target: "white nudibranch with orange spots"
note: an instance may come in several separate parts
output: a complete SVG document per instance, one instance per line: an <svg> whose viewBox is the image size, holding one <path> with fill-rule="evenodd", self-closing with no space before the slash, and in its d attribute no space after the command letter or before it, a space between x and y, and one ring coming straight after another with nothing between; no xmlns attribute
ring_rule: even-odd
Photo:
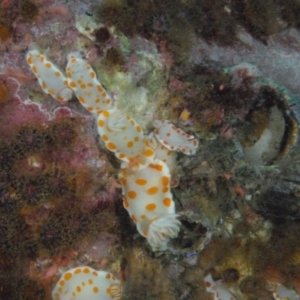
<svg viewBox="0 0 300 300"><path fill-rule="evenodd" d="M121 299L122 288L120 281L115 278L115 276L110 273L103 271L97 271L89 267L84 266L71 269L65 272L55 286L52 292L52 299L55 300L97 300L101 299L102 300Z"/></svg>
<svg viewBox="0 0 300 300"><path fill-rule="evenodd" d="M121 111L116 109L101 112L98 117L97 123L98 127L98 131L107 148L111 151L115 153L116 157L126 163L121 167L125 168L130 166L133 169L139 169L148 165L154 156L154 152L151 148L147 147L147 143L144 139L142 128L132 118Z"/></svg>
<svg viewBox="0 0 300 300"><path fill-rule="evenodd" d="M98 114L102 111L110 109L112 105L112 101L110 97L106 92L98 80L94 71L91 66L76 53L72 53L68 55L68 61L66 69L67 78L69 87L73 90L79 101L88 111Z"/></svg>
<svg viewBox="0 0 300 300"><path fill-rule="evenodd" d="M154 133L157 139L168 149L174 151L180 151L187 155L195 154L198 146L198 140L192 135L187 134L182 130L176 127L170 122L166 120L162 121L158 120L154 120L153 124L155 128Z"/></svg>
<svg viewBox="0 0 300 300"><path fill-rule="evenodd" d="M122 170L119 175L119 179L122 185L123 205L128 212L132 220L136 223L137 229L141 235L145 237L154 251L162 251L166 250L169 239L177 237L180 227L180 222L177 218L178 216L175 212L175 206L170 189L170 173L166 164L157 159L156 159L145 168L134 172L127 169Z"/></svg>
<svg viewBox="0 0 300 300"><path fill-rule="evenodd" d="M40 54L38 50L30 50L26 56L26 60L35 76L36 76L41 87L46 94L50 94L54 98L59 101L66 101L72 98L72 91L69 87L67 82L67 78L65 76L52 62L48 61L44 55Z"/></svg>
<svg viewBox="0 0 300 300"><path fill-rule="evenodd" d="M214 294L214 300L236 300L236 299L230 291L224 286L220 280L218 281L214 281L210 273L204 278L206 289L207 291Z"/></svg>

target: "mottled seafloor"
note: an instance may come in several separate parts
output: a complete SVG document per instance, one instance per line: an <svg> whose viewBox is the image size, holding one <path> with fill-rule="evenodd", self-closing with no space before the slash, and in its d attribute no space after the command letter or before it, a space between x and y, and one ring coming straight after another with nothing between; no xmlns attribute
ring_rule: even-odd
<svg viewBox="0 0 300 300"><path fill-rule="evenodd" d="M298 134L298 122L300 115L300 3L296 0L214 0L109 0L103 1L81 0L0 0L0 300L51 299L51 291L63 271L83 265L112 272L123 282L123 299L133 300L218 299L206 290L204 277L209 274L237 300L300 299L300 161ZM127 113L141 125L146 133L152 131L154 119L167 119L199 140L199 148L194 156L178 155L177 164L181 182L172 192L182 225L179 236L171 240L166 252L152 252L145 238L140 236L122 204L120 186L117 179L120 163L104 146L98 136L94 117L85 110L75 97L62 104L43 92L25 60L26 52L34 47L64 71L69 53L76 52L89 62L118 107ZM289 290L290 298L282 298L275 293L279 285Z"/></svg>

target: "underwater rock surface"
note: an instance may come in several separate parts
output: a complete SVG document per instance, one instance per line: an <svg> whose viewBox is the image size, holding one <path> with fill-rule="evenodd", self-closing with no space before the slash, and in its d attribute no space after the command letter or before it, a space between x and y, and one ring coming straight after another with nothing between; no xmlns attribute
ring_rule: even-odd
<svg viewBox="0 0 300 300"><path fill-rule="evenodd" d="M299 60L300 38L298 17L300 9L298 1L215 1L213 5L209 0L195 1L164 0L158 1L131 0L78 1L46 0L2 0L0 4L0 260L0 299L52 299L52 292L62 276L86 266L118 280L118 289L110 288L111 299L235 299L239 300L278 299L300 299L300 170L299 163L300 69ZM157 120L162 120L168 130L156 135L157 141L149 138L148 147L168 141L161 153L168 169L157 181L169 193L164 202L175 210L172 224L157 223L156 228L162 235L153 242L164 240L163 251L154 251L136 228L135 217L127 212L122 191L133 195L124 182L119 181L118 173L125 168L129 178L143 182L131 175L148 160L134 156L124 162L120 152L116 158L104 136L98 134L101 109L94 111L84 106L77 89L69 101L56 101L28 64L27 53L35 49L68 78L66 66L71 56L82 58L95 72L101 91L131 124L141 129L138 139L158 130ZM181 135L179 153L170 151L173 140L166 140L176 132ZM116 118L112 127L118 134L117 144L122 135L121 120ZM73 286L75 299L86 286ZM157 190L150 187L149 193L155 194Z"/></svg>

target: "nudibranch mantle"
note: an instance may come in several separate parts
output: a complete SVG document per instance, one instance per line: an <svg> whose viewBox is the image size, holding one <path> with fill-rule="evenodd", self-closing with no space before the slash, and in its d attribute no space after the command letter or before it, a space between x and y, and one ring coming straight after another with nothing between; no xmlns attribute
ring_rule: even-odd
<svg viewBox="0 0 300 300"><path fill-rule="evenodd" d="M143 142L144 138L142 129L132 118L121 111L114 109L112 110L106 110L102 112L98 115L97 126L98 124L98 131L107 148L111 151L115 153L116 157L121 160L126 162L130 162L136 157L143 153L145 146Z"/></svg>
<svg viewBox="0 0 300 300"><path fill-rule="evenodd" d="M116 279L114 275L108 272L102 271L98 271L86 266L71 269L62 274L61 278L56 284L52 292L52 300L70 300L68 299L76 300L109 300L114 299L118 300L121 299L122 288L120 281Z"/></svg>
<svg viewBox="0 0 300 300"><path fill-rule="evenodd" d="M59 101L66 101L72 98L72 91L68 85L67 79L63 73L51 62L47 60L45 56L40 53L37 49L28 51L26 56L26 60L35 76L36 76L41 87L46 94L50 94L54 98Z"/></svg>
<svg viewBox="0 0 300 300"><path fill-rule="evenodd" d="M154 133L156 137L161 143L163 145L168 149L174 151L178 151L178 150L187 155L195 154L198 146L198 140L193 136L186 133L182 130L176 127L170 122L166 120L161 121L156 119L153 123L155 128Z"/></svg>
<svg viewBox="0 0 300 300"><path fill-rule="evenodd" d="M175 212L175 206L170 189L170 173L166 163L156 159L146 167L140 170L132 172L126 169L122 170L118 176L122 186L123 202L124 207L128 212L132 220L136 223L137 229L141 235L145 237L154 251L162 251L166 250L169 238L177 237L180 227L180 222L177 218L178 216Z"/></svg>
<svg viewBox="0 0 300 300"><path fill-rule="evenodd" d="M91 66L76 53L70 53L68 56L68 61L66 69L67 78L69 87L73 90L79 101L88 111L98 114L102 111L110 109L112 106L112 100L98 80L94 71Z"/></svg>

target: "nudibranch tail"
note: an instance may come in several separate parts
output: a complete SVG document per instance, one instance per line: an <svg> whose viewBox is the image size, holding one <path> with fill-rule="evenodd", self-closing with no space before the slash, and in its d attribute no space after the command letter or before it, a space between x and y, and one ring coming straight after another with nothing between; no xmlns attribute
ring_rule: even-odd
<svg viewBox="0 0 300 300"><path fill-rule="evenodd" d="M94 71L90 65L77 54L71 53L68 57L68 61L66 70L67 78L67 82L69 86L74 92L79 101L88 111L93 113L98 114L102 111L110 109L112 106L112 100L98 80Z"/></svg>
<svg viewBox="0 0 300 300"><path fill-rule="evenodd" d="M44 55L40 54L38 50L30 50L26 56L26 60L35 76L36 76L41 87L46 94L50 94L54 98L59 101L66 101L72 98L72 91L69 87L67 82L67 78L65 76L53 63L46 59Z"/></svg>
<svg viewBox="0 0 300 300"><path fill-rule="evenodd" d="M136 123L133 119L124 113L120 111L116 110L105 110L99 114L97 122L98 127L98 131L108 150L114 152L117 158L128 163L135 159L139 155L143 152L144 148L143 137L143 132L141 126Z"/></svg>
<svg viewBox="0 0 300 300"><path fill-rule="evenodd" d="M114 275L108 272L102 271L98 271L86 266L71 269L65 272L57 283L52 292L52 296L53 300L86 300L84 299L93 300L108 300L115 299L117 300L121 298L122 291L122 287L120 281L116 279Z"/></svg>
<svg viewBox="0 0 300 300"><path fill-rule="evenodd" d="M190 155L195 154L198 147L198 140L192 135L187 134L182 130L176 127L170 122L166 120L162 121L157 120L153 122L155 128L154 133L159 142L163 145L168 149L174 151L180 151L186 155Z"/></svg>

